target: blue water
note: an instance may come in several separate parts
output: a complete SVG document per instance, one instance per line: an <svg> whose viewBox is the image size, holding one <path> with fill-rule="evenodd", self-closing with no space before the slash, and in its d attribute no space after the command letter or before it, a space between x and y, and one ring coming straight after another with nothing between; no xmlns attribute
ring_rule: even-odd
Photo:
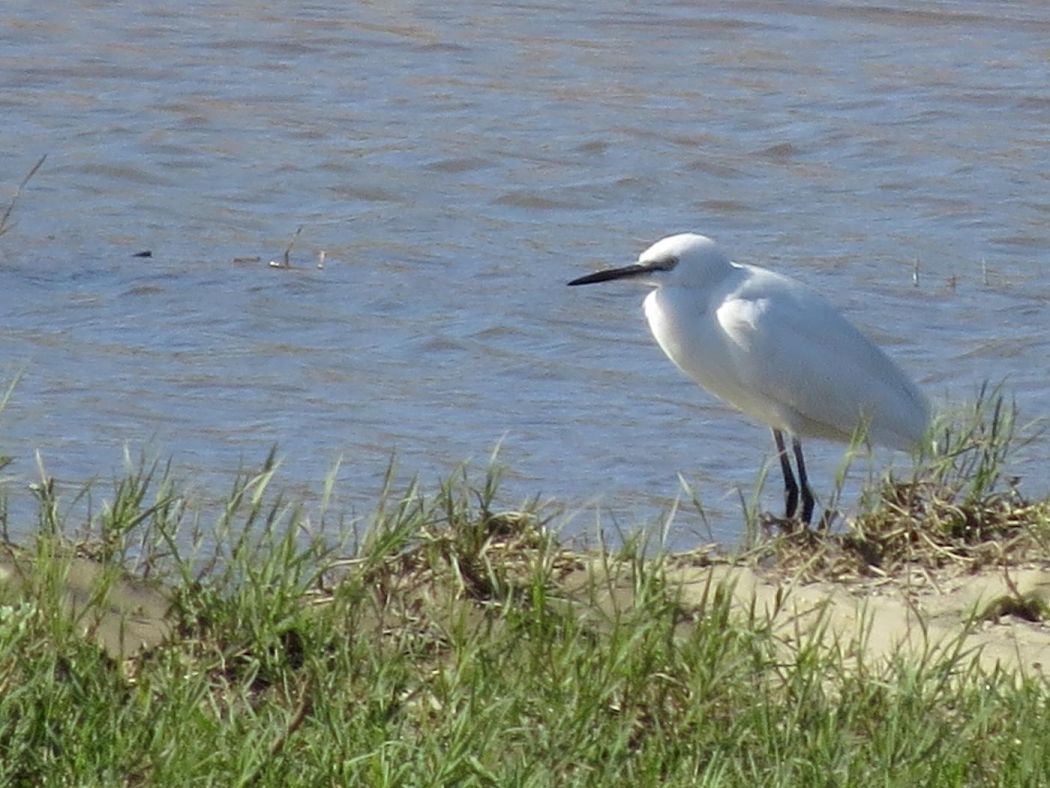
<svg viewBox="0 0 1050 788"><path fill-rule="evenodd" d="M1 377L20 380L0 421L0 451L15 456L6 486L15 534L28 530L36 449L69 498L82 482L120 470L124 448L168 458L205 500L223 495L237 466L258 463L275 443L283 460L282 482L310 497L339 456L339 506L366 515L394 451L402 474L436 482L467 458L482 467L497 442L508 467L504 505L538 494L562 503L571 515L558 521L568 533L594 532L597 506L606 525L650 524L679 492L679 473L699 492L715 538L731 542L740 536L739 491L749 496L760 466L770 458L769 432L740 418L680 376L650 340L639 308L643 293L628 286L574 290L563 283L598 267L629 262L653 239L685 229L713 235L740 261L768 265L813 283L891 353L939 401L965 401L983 380L1007 380L1025 421L1047 415L1050 301L1046 262L1050 208L1050 7L1042 3L783 3L738 3L576 4L556 1L534 4L313 3L286 10L246 3L11 3L0 28L0 207L41 154L49 158L18 199L12 230L0 238ZM1016 469L1032 492L1046 491L1047 444L1037 441L1018 454ZM842 448L813 444L810 464L817 490L829 488ZM673 533L676 547L708 537L700 517L685 511ZM298 226L290 270L273 268ZM906 458L879 453L873 467ZM778 507L775 484L763 502Z"/></svg>

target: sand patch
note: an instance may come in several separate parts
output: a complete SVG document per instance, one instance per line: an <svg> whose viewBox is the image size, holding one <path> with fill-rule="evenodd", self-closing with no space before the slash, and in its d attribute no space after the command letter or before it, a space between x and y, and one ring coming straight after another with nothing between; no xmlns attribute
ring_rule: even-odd
<svg viewBox="0 0 1050 788"><path fill-rule="evenodd" d="M76 622L80 632L97 643L113 659L127 658L158 645L170 637L174 628L170 619L171 593L157 584L149 583L114 570L87 558L70 556L54 564L60 573L54 578L60 604ZM33 584L41 579L34 576L30 557L10 549L6 555L0 555L0 599L7 597L13 599L34 594Z"/></svg>
<svg viewBox="0 0 1050 788"><path fill-rule="evenodd" d="M902 564L891 575L876 577L853 576L824 579L790 575L781 563L767 567L696 556L671 556L661 560L661 570L685 613L682 627L689 627L720 586L731 594L731 605L742 622L750 618L771 628L788 658L816 637L821 644L868 663L903 656L917 659L959 649L975 658L984 670L998 669L1046 678L1050 671L1050 561L1005 562L1001 565L932 567L921 564ZM87 558L69 557L61 583L63 607L76 618L80 629L114 658L125 658L165 642L173 633L172 590L110 570ZM638 572L652 571L653 566L564 550L551 554L531 544L489 558L525 584L536 561L554 561L551 598L558 598L599 626L616 618L611 614L632 610ZM486 595L464 583L466 564L456 564L456 571L411 561L411 554L399 556L381 584L401 602L384 606L384 627L406 626L409 618L393 611L410 609L417 627L455 608L482 618ZM32 591L27 555L0 556L0 589L20 597Z"/></svg>
<svg viewBox="0 0 1050 788"><path fill-rule="evenodd" d="M1050 604L1050 562L984 568L972 571L905 566L892 577L812 580L784 576L782 572L729 563L700 566L675 566L673 559L666 573L669 584L679 590L682 606L701 608L720 584L732 592L732 605L742 620L753 616L760 622L769 624L788 655L816 637L823 645L840 649L844 655L861 656L867 664L901 655L916 658L959 650L974 657L984 670L1003 669L1026 676L1050 676L1050 627L1045 620ZM593 585L592 598L600 607L621 609L630 604L632 585L622 574L615 582L603 579ZM566 580L579 593L592 578L609 570L591 567Z"/></svg>

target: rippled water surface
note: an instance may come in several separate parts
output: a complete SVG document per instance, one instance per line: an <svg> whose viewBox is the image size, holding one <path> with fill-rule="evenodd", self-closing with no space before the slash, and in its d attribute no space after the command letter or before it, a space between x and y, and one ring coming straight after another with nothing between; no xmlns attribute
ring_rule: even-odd
<svg viewBox="0 0 1050 788"><path fill-rule="evenodd" d="M108 3L12 2L0 24L0 206L42 153L49 158L19 198L14 229L0 239L3 376L21 379L0 422L0 450L14 456L11 511L30 505L24 482L36 476L34 453L68 486L119 469L124 445L174 459L177 472L219 495L238 464L258 462L278 443L288 484L314 491L339 455L341 503L367 513L394 449L403 473L434 481L468 457L482 464L498 441L509 472L504 503L540 493L583 510L564 527L577 533L594 529L593 503L623 526L653 521L686 478L704 500L715 536L732 542L739 535L738 487L748 494L771 449L767 431L732 414L678 374L649 338L639 307L644 293L627 285L569 290L566 280L599 267L630 262L652 239L692 229L716 237L737 260L769 265L811 282L892 353L937 399L965 400L983 379L1007 379L1026 420L1048 414L1050 295L1046 263L1050 229L1050 5L1042 3L562 3L310 3L280 7L250 2ZM1046 490L1046 441L1027 447L1017 467L1031 490ZM810 464L817 489L828 488L842 448L815 444ZM676 545L707 538L697 515L679 518ZM300 224L290 270L270 268Z"/></svg>

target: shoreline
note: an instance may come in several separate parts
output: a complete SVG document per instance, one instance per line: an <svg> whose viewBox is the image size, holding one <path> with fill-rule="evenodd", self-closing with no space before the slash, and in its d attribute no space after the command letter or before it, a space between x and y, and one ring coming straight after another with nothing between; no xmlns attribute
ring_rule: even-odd
<svg viewBox="0 0 1050 788"><path fill-rule="evenodd" d="M790 652L792 643L817 638L824 647L864 653L867 660L907 655L916 659L927 658L932 651L959 648L973 653L984 670L1003 670L1048 681L1050 671L1050 557L1041 560L1032 555L1003 556L997 561L933 566L923 562L901 564L891 572L837 574L800 563L793 547L786 561L775 557L776 542L763 544L764 557L730 557L701 550L626 559L608 553L571 551L550 542L543 547L518 545L488 560L505 561L524 577L547 561L563 567L550 573L548 593L575 608L608 615L634 607L634 571L658 572L689 619L702 613L714 593L729 595L732 615L768 628ZM60 567L56 576L65 608L89 642L95 642L110 658L129 660L172 645L180 623L174 605L189 590L164 582L147 580L85 555L99 550L66 545L48 556ZM39 581L33 582L33 552L7 545L0 557L0 599L27 599L39 590ZM324 595L338 593L337 583L354 583L355 558L334 561L346 568L341 579L325 591L303 597L303 605L322 604ZM459 593L469 605L470 594L464 586ZM414 568L401 581L409 584ZM458 595L444 588L449 600Z"/></svg>
<svg viewBox="0 0 1050 788"><path fill-rule="evenodd" d="M731 556L710 549L649 555L641 535L598 550L574 550L556 541L541 510L507 511L498 506L499 468L475 480L462 471L436 489L386 490L362 530L344 533L341 548L316 535L332 532L277 489L274 454L257 471L240 476L216 522L210 526L156 466L128 474L87 530L62 523L55 486L41 484L38 537L21 549L9 544L0 553L0 743L11 756L0 760L0 782L87 781L133 784L179 784L196 781L236 784L589 784L805 783L829 779L842 784L933 784L954 773L966 782L1042 783L1050 779L1050 733L1045 730L1050 652L1050 499L1030 502L991 474L973 476L965 451L911 479L885 479L844 532L783 531Z"/></svg>

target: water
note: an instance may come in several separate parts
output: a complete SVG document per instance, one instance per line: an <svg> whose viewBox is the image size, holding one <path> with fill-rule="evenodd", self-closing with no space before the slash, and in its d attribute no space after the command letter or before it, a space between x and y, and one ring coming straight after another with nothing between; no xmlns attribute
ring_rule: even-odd
<svg viewBox="0 0 1050 788"><path fill-rule="evenodd" d="M846 2L695 4L460 3L448 8L395 1L377 4L317 2L282 11L252 3L189 2L180 4L13 3L0 27L0 205L42 153L49 159L19 199L15 228L0 240L3 377L23 374L0 424L0 450L13 455L12 512L30 505L24 482L36 477L34 448L66 487L119 470L124 445L165 457L207 494L221 495L237 465L257 463L278 443L285 483L311 494L340 455L340 503L366 514L393 450L403 474L435 482L467 458L482 466L497 442L510 469L504 503L541 493L580 511L563 526L571 533L593 531L598 502L606 524L650 523L677 493L679 472L701 493L716 538L739 537L738 488L748 493L771 448L767 431L730 413L677 373L648 337L640 309L643 292L624 286L580 293L564 282L600 266L629 263L652 239L691 229L716 237L739 261L766 264L810 281L873 336L938 399L966 399L983 379L1007 380L1026 420L1046 415L1050 312L1045 256L1050 198L1050 7L1042 3L901 2L872 6ZM1026 448L1016 469L1033 492L1046 490L1046 442ZM810 464L816 487L827 489L842 449L814 444ZM673 542L686 547L708 536L698 516L682 515ZM269 269L300 224L291 270ZM329 254L323 271L312 263L320 248Z"/></svg>

